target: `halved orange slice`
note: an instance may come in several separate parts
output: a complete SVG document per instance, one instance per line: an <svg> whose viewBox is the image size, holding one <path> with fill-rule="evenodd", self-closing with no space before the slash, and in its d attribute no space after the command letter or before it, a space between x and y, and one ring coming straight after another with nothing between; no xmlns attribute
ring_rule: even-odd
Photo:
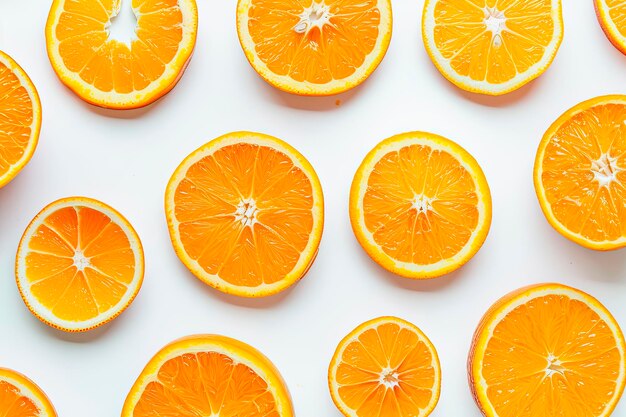
<svg viewBox="0 0 626 417"><path fill-rule="evenodd" d="M457 144L440 136L423 132L411 132L392 137L381 142L367 155L355 174L350 195L350 218L355 236L368 255L387 270L408 278L420 279L437 277L461 267L479 250L487 236L491 221L491 197L486 179L479 165L471 155Z"/></svg>
<svg viewBox="0 0 626 417"><path fill-rule="evenodd" d="M407 321L393 317L381 317L361 324L341 341L334 354L329 369L328 379L332 399L339 410L347 417L390 417L413 416L425 417L431 414L439 400L441 385L441 371L438 357L435 347L421 330Z"/></svg>
<svg viewBox="0 0 626 417"><path fill-rule="evenodd" d="M45 393L33 382L25 376L15 371L4 368L0 368L0 415L4 417L56 417L57 415L51 403Z"/></svg>
<svg viewBox="0 0 626 417"><path fill-rule="evenodd" d="M626 3L621 0L594 0L594 3L597 17L604 32L607 37L614 46L623 53L626 54Z"/></svg>
<svg viewBox="0 0 626 417"><path fill-rule="evenodd" d="M248 132L235 132L217 138L191 153L175 171L167 187L165 199L166 214L171 238L175 251L184 264L202 281L226 293L249 297L267 296L282 291L302 278L310 267L317 253L323 229L323 195L319 180L312 166L298 151L283 141L263 134Z"/></svg>
<svg viewBox="0 0 626 417"><path fill-rule="evenodd" d="M598 97L581 103L568 110L553 123L544 135L537 152L534 169L534 184L541 207L549 223L565 237L588 248L600 250L610 250L626 246L626 126L626 96L615 95Z"/></svg>
<svg viewBox="0 0 626 417"><path fill-rule="evenodd" d="M382 60L390 43L392 28L391 1L385 0L239 0L237 11L237 28L240 42L248 60L257 73L272 85L284 91L302 95L328 95L340 93L358 85L368 78Z"/></svg>
<svg viewBox="0 0 626 417"><path fill-rule="evenodd" d="M475 399L483 414L488 417L527 417L550 416L585 417L609 417L623 393L626 381L625 340L619 325L604 306L594 298L579 290L558 284L543 284L523 288L507 295L498 301L485 315L478 326L471 346L468 364L470 385Z"/></svg>
<svg viewBox="0 0 626 417"><path fill-rule="evenodd" d="M17 286L24 301L32 313L43 322L55 328L68 332L86 331L102 325L114 319L126 309L135 298L142 284L144 272L144 261L142 245L137 234L125 218L112 208L99 201L83 197L70 197L53 202L42 210L30 223L21 239L16 256L16 272Z"/></svg>
<svg viewBox="0 0 626 417"><path fill-rule="evenodd" d="M294 413L289 392L278 370L261 352L242 342L222 336L214 335L196 335L177 340L167 345L152 358L143 370L127 396L122 412L122 417L142 417L165 416L189 417L204 416L243 417L293 417Z"/></svg>
<svg viewBox="0 0 626 417"><path fill-rule="evenodd" d="M425 0L422 27L423 39L427 52L435 65L446 78L458 87L468 91L490 95L501 95L519 88L544 73L553 61L563 38L563 25L561 0L520 1L504 0Z"/></svg>
<svg viewBox="0 0 626 417"><path fill-rule="evenodd" d="M36 89L29 77L19 65L8 55L0 51L0 187L4 186L14 178L30 160L36 148L40 132L42 116L40 99Z"/></svg>
<svg viewBox="0 0 626 417"><path fill-rule="evenodd" d="M48 54L53 68L63 83L84 100L98 106L117 109L127 109L146 106L169 92L177 83L190 60L196 42L198 13L195 0L53 0L46 27L46 42ZM112 21L118 14L123 4L130 1L137 22L133 38L128 42L111 39L110 32Z"/></svg>

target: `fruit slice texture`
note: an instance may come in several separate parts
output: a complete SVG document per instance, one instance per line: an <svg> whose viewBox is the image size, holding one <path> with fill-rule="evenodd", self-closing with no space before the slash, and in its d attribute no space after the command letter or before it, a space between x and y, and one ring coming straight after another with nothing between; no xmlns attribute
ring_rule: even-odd
<svg viewBox="0 0 626 417"><path fill-rule="evenodd" d="M142 283L144 272L143 250L138 236L126 219L112 208L96 200L82 197L72 197L59 200L47 206L38 214L25 231L19 246L16 259L16 275L18 288L24 301L33 314L50 326L69 332L90 330L112 320L128 307L138 293Z"/></svg>
<svg viewBox="0 0 626 417"><path fill-rule="evenodd" d="M468 91L491 95L499 95L515 90L539 76L546 70L554 59L563 37L563 25L560 0L519 1L515 0L425 0L422 28L425 47L435 65L446 78L458 87Z"/></svg>
<svg viewBox="0 0 626 417"><path fill-rule="evenodd" d="M104 107L120 109L136 108L150 104L171 90L180 78L191 57L196 42L198 13L195 0L53 0L46 27L46 41L49 58L54 69L61 81L87 102ZM136 19L135 34L129 42L120 41L111 37L110 29L121 8L131 5Z"/></svg>
<svg viewBox="0 0 626 417"><path fill-rule="evenodd" d="M217 335L197 335L178 340L166 346L151 359L133 386L125 401L121 417L141 417L164 416L192 417L201 416L239 417L249 416L270 417L292 417L294 413L289 393L279 372L265 356L254 348L237 340Z"/></svg>
<svg viewBox="0 0 626 417"><path fill-rule="evenodd" d="M430 341L419 328L408 322L394 317L381 317L362 324L342 340L336 350L329 368L329 386L333 402L346 417L389 417L412 416L426 417L433 411L439 399L441 384L441 374L439 361L436 350Z"/></svg>
<svg viewBox="0 0 626 417"><path fill-rule="evenodd" d="M597 17L603 30L607 37L615 47L623 53L626 54L626 3L620 0L594 0Z"/></svg>
<svg viewBox="0 0 626 417"><path fill-rule="evenodd" d="M11 57L0 51L0 183L1 188L13 179L30 160L37 146L41 125L41 105L37 91L27 74L23 70Z"/></svg>
<svg viewBox="0 0 626 417"><path fill-rule="evenodd" d="M626 128L623 123L626 118L626 96L603 96L581 103L564 113L546 132L539 146L534 167L534 180L536 192L543 211L550 224L564 236L586 247L601 250L609 250L626 246Z"/></svg>
<svg viewBox="0 0 626 417"><path fill-rule="evenodd" d="M361 83L374 71L385 55L391 39L392 19L390 0L239 0L237 12L237 28L240 41L247 58L255 70L270 84L285 91L302 95L328 95L343 92Z"/></svg>
<svg viewBox="0 0 626 417"><path fill-rule="evenodd" d="M369 256L387 270L408 278L434 278L457 269L470 259L479 249L486 238L491 222L491 197L485 176L474 158L457 144L440 136L423 132L411 132L392 137L381 142L368 154L355 174L350 195L350 217L355 235Z"/></svg>
<svg viewBox="0 0 626 417"><path fill-rule="evenodd" d="M57 415L51 403L43 391L29 379L23 375L10 369L0 368L0 415L4 417L56 417Z"/></svg>
<svg viewBox="0 0 626 417"><path fill-rule="evenodd" d="M249 297L270 295L285 289L305 275L316 256L323 229L323 196L318 177L312 167L302 155L288 144L270 136L248 132L236 132L215 139L189 155L176 170L167 187L165 202L167 220L173 245L180 259L199 279L224 292Z"/></svg>
<svg viewBox="0 0 626 417"><path fill-rule="evenodd" d="M543 284L520 289L499 300L484 316L475 333L469 356L469 379L474 398L484 415L490 417L534 417L539 416L608 417L612 413L624 390L626 364L624 358L625 346L624 337L617 323L608 311L594 298L578 290L558 284Z"/></svg>

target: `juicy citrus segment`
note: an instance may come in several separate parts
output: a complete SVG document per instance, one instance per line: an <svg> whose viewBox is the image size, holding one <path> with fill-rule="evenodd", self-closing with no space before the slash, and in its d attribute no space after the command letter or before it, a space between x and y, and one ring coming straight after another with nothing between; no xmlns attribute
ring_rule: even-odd
<svg viewBox="0 0 626 417"><path fill-rule="evenodd" d="M329 386L333 400L341 412L348 417L371 417L428 416L436 406L440 395L441 373L437 352L427 337L415 325L394 317L382 317L362 324L342 340L336 350L329 368Z"/></svg>
<svg viewBox="0 0 626 417"><path fill-rule="evenodd" d="M475 254L485 240L491 221L491 198L484 174L474 159L463 149L447 139L429 133L413 132L392 137L380 143L366 157L354 177L350 199L350 216L354 232L359 242L373 259L388 270L409 278L432 278L451 271L459 267Z"/></svg>
<svg viewBox="0 0 626 417"><path fill-rule="evenodd" d="M179 257L196 276L210 285L227 292L245 296L269 295L286 288L302 277L314 259L321 237L323 222L323 197L319 181L312 167L295 149L277 139L257 133L239 132L220 137L197 150L184 160L173 175L166 192L166 212L172 241Z"/></svg>
<svg viewBox="0 0 626 417"><path fill-rule="evenodd" d="M149 104L170 91L177 82L191 57L197 33L197 9L195 0L131 0L89 0L55 0L52 5L46 29L46 38L49 57L55 71L64 83L86 101L100 106L114 108L134 108ZM112 38L110 28L123 7L131 6L136 19L135 35L128 43Z"/></svg>
<svg viewBox="0 0 626 417"><path fill-rule="evenodd" d="M0 414L4 417L56 417L57 415L51 403L43 391L35 384L25 376L15 371L8 369L0 368Z"/></svg>
<svg viewBox="0 0 626 417"><path fill-rule="evenodd" d="M37 146L41 125L41 105L37 91L27 74L23 70L11 57L0 51L0 187L4 186L13 179L30 160Z"/></svg>
<svg viewBox="0 0 626 417"><path fill-rule="evenodd" d="M391 5L389 0L291 0L287 1L263 0L239 0L237 21L239 38L247 58L258 73L271 84L286 91L306 95L323 95L339 93L360 84L373 72L382 59L389 45L391 34Z"/></svg>
<svg viewBox="0 0 626 417"><path fill-rule="evenodd" d="M144 269L142 248L137 234L123 217L111 208L98 201L85 198L67 198L55 202L43 209L31 223L25 232L19 247L16 262L17 283L23 298L29 308L36 316L49 325L67 331L82 331L91 329L111 320L121 313L134 299L142 283Z"/></svg>
<svg viewBox="0 0 626 417"><path fill-rule="evenodd" d="M626 54L626 3L621 0L594 0L594 3L598 19L603 30L607 37L615 47L623 53Z"/></svg>
<svg viewBox="0 0 626 417"><path fill-rule="evenodd" d="M625 341L618 324L607 310L594 298L578 290L558 284L545 284L523 288L502 298L484 316L475 334L469 357L469 380L476 400L484 415L491 417L520 417L565 415L569 416L600 417L609 416L620 398L626 382Z"/></svg>
<svg viewBox="0 0 626 417"><path fill-rule="evenodd" d="M561 43L563 32L560 0L521 1L513 0L427 0L424 7L422 28L424 41L428 53L437 67L447 79L459 87L469 91L492 95L504 94L520 87L543 73L551 63Z"/></svg>
<svg viewBox="0 0 626 417"><path fill-rule="evenodd" d="M566 237L584 246L594 249L607 250L626 246L626 166L626 129L623 122L626 118L626 96L603 96L581 103L563 114L546 132L539 146L535 163L534 178L537 195L544 213L553 227Z"/></svg>
<svg viewBox="0 0 626 417"><path fill-rule="evenodd" d="M209 335L198 335L178 340L166 346L152 358L133 386L125 402L121 417L141 417L174 415L183 417L208 416L217 415L226 417L233 416L292 417L293 413L290 397L284 382L278 371L270 361L257 350L239 341L221 336Z"/></svg>

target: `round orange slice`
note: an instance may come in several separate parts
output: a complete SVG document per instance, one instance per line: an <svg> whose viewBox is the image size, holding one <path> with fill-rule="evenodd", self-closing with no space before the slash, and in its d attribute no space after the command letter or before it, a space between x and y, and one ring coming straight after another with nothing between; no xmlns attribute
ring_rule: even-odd
<svg viewBox="0 0 626 417"><path fill-rule="evenodd" d="M614 46L623 53L626 54L626 3L620 0L594 0L594 3L597 17L604 32L607 37Z"/></svg>
<svg viewBox="0 0 626 417"><path fill-rule="evenodd" d="M215 335L196 335L177 340L167 345L152 358L143 370L127 396L122 412L122 417L178 416L182 417L203 416L226 416L293 417L294 413L289 392L278 370L261 352L242 342L227 337Z"/></svg>
<svg viewBox="0 0 626 417"><path fill-rule="evenodd" d="M150 104L170 91L177 83L190 60L196 41L198 13L195 0L53 0L46 27L46 45L51 64L61 81L85 101L98 106L116 109L138 108ZM131 7L136 23L134 34L128 39L118 40L111 36L111 28L122 7Z"/></svg>
<svg viewBox="0 0 626 417"><path fill-rule="evenodd" d="M600 250L610 250L626 246L626 128L626 96L600 96L581 103L567 111L552 124L543 137L538 149L534 169L534 182L537 196L544 214L551 225L565 237L588 248Z"/></svg>
<svg viewBox="0 0 626 417"><path fill-rule="evenodd" d="M40 132L42 116L40 99L35 87L26 73L11 57L0 51L0 102L0 188L12 180L24 167L30 160L36 148Z"/></svg>
<svg viewBox="0 0 626 417"><path fill-rule="evenodd" d="M488 417L535 417L540 416L609 417L624 391L626 366L625 357L626 344L620 327L607 309L591 296L579 290L558 284L543 284L522 288L503 297L485 314L477 329L471 346L468 365L470 385L475 399L483 414Z"/></svg>
<svg viewBox="0 0 626 417"><path fill-rule="evenodd" d="M331 396L338 409L347 417L387 417L416 416L425 417L431 414L439 400L441 385L441 372L438 356L434 346L422 331L413 324L395 317L381 317L361 324L340 342L330 364L328 377Z"/></svg>
<svg viewBox="0 0 626 417"><path fill-rule="evenodd" d="M319 180L312 166L298 151L283 141L263 134L248 132L235 132L217 138L191 153L175 171L167 187L165 199L166 214L171 238L176 253L193 274L209 285L226 293L249 297L267 296L282 291L302 278L313 262L318 250L323 228L323 195Z"/></svg>
<svg viewBox="0 0 626 417"><path fill-rule="evenodd" d="M392 28L391 0L239 0L237 10L237 28L240 42L248 60L259 75L272 85L284 91L301 95L331 95L346 91L362 83L376 68L382 60L390 43Z"/></svg>
<svg viewBox="0 0 626 417"><path fill-rule="evenodd" d="M419 279L437 277L455 270L463 265L479 250L487 236L491 221L491 196L485 176L475 159L466 151L454 142L433 134L422 132L411 132L392 137L381 142L367 155L355 174L350 195L350 218L356 238L371 258L387 270L405 277Z"/></svg>
<svg viewBox="0 0 626 417"><path fill-rule="evenodd" d="M44 392L33 382L23 375L15 371L4 368L0 368L0 414L4 417L56 417L57 415L51 403Z"/></svg>
<svg viewBox="0 0 626 417"><path fill-rule="evenodd" d="M144 269L143 249L138 236L128 221L119 212L99 201L83 197L70 197L53 202L42 210L30 223L21 239L16 256L16 276L18 289L29 310L39 319L50 326L68 332L86 331L100 326L114 319L128 307L137 295L143 281Z"/></svg>
<svg viewBox="0 0 626 417"><path fill-rule="evenodd" d="M423 39L427 52L435 65L446 78L458 87L467 91L491 95L501 95L517 89L544 73L553 61L563 38L563 25L561 0L524 1L494 0L425 0L422 27Z"/></svg>

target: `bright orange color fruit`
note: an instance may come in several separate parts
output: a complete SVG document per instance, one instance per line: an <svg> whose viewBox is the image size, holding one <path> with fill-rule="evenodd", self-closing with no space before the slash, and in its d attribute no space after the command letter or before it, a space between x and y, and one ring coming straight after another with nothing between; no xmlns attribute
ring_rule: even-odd
<svg viewBox="0 0 626 417"><path fill-rule="evenodd" d="M571 240L588 248L600 250L610 250L626 246L626 128L626 96L616 95L598 97L581 103L568 110L553 123L544 135L537 152L534 170L534 184L541 207L550 224L560 233Z"/></svg>
<svg viewBox="0 0 626 417"><path fill-rule="evenodd" d="M486 179L479 165L471 155L457 144L443 137L423 132L411 132L392 137L381 142L367 155L355 174L350 195L350 218L356 238L371 258L388 270L405 277L418 279L439 277L462 266L479 250L487 236L491 222L491 197Z"/></svg>
<svg viewBox="0 0 626 417"><path fill-rule="evenodd" d="M16 276L18 288L26 305L35 316L48 325L67 332L76 332L89 330L111 321L125 310L135 298L142 284L144 272L143 250L138 236L128 221L114 209L99 201L83 197L71 197L56 201L47 206L34 218L25 231L18 248L16 259Z"/></svg>
<svg viewBox="0 0 626 417"><path fill-rule="evenodd" d="M137 108L150 104L170 91L177 83L190 60L196 42L198 13L195 0L53 0L46 27L46 42L48 54L53 68L63 83L85 101L98 106L117 109ZM130 2L136 19L135 35L127 42L111 38L110 31L112 22L119 12L123 2Z"/></svg>
<svg viewBox="0 0 626 417"><path fill-rule="evenodd" d="M152 358L143 370L127 396L122 412L122 417L140 417L167 416L186 417L209 416L232 417L293 417L294 413L289 392L278 370L264 355L254 348L238 340L216 335L196 335L177 340L167 345Z"/></svg>
<svg viewBox="0 0 626 417"><path fill-rule="evenodd" d="M12 180L30 160L37 146L41 125L42 116L40 99L36 89L29 77L19 65L8 55L0 51L0 188Z"/></svg>
<svg viewBox="0 0 626 417"><path fill-rule="evenodd" d="M235 132L217 138L191 153L175 171L167 187L165 199L166 214L172 243L179 258L202 281L226 293L249 297L267 296L282 291L303 277L313 262L318 250L323 228L323 197L320 182L312 166L298 151L283 141L263 134L248 132Z"/></svg>
<svg viewBox="0 0 626 417"><path fill-rule="evenodd" d="M483 414L488 417L527 417L550 416L585 417L609 417L624 391L626 367L625 356L626 345L621 329L608 310L594 298L579 290L558 284L542 284L523 288L506 295L490 308L478 326L471 346L468 364L470 385L475 399Z"/></svg>
<svg viewBox="0 0 626 417"><path fill-rule="evenodd" d="M15 371L4 368L0 368L0 416L5 417L58 417L54 408L45 394L35 383L23 375Z"/></svg>
<svg viewBox="0 0 626 417"><path fill-rule="evenodd" d="M247 58L253 67L267 82L284 91L302 95L328 95L340 93L360 84L373 72L382 60L390 43L392 28L391 0L239 0L237 11L237 28L240 42Z"/></svg>
<svg viewBox="0 0 626 417"><path fill-rule="evenodd" d="M603 30L607 37L614 46L623 53L626 54L626 3L621 0L594 0L594 3L597 17Z"/></svg>
<svg viewBox="0 0 626 417"><path fill-rule="evenodd" d="M339 410L347 417L406 417L413 416L426 417L433 411L439 399L441 386L441 372L438 356L434 346L419 328L404 320L393 317L381 317L361 324L341 341L334 354L329 369L328 379L332 399Z"/></svg>

